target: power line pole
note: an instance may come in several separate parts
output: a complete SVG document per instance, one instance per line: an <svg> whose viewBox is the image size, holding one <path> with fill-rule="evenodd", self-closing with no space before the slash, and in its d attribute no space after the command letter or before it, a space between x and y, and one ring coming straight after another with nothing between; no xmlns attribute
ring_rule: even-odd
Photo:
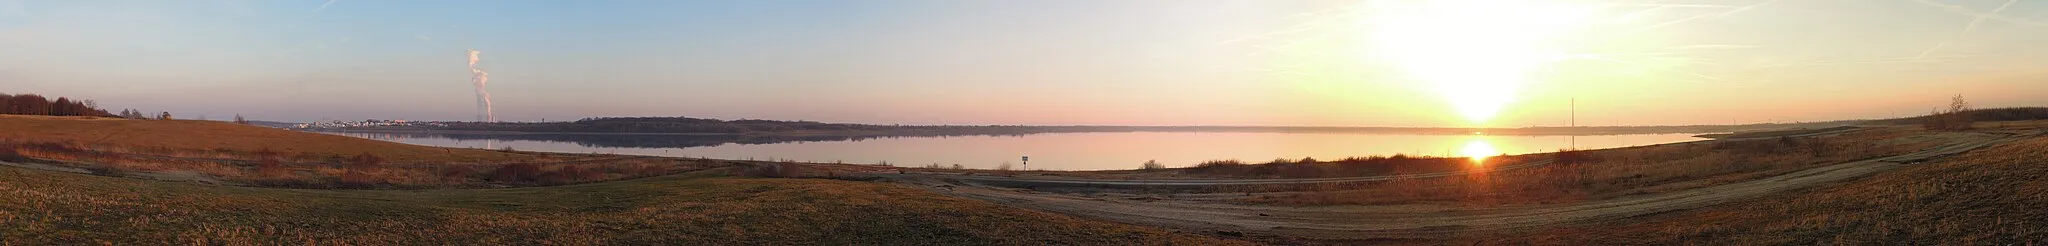
<svg viewBox="0 0 2048 246"><path fill-rule="evenodd" d="M1570 99L1571 117L1570 125L1573 131L1579 130L1576 127L1576 98L1574 97ZM1570 149L1576 150L1576 137L1577 133L1574 131L1570 137Z"/></svg>

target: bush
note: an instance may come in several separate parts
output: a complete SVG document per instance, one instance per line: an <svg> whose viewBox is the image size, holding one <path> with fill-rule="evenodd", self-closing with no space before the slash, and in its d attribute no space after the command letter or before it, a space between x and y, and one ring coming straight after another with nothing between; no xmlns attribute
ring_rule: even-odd
<svg viewBox="0 0 2048 246"><path fill-rule="evenodd" d="M346 186L366 186L385 183L385 178L374 173L381 169L384 161L383 159L372 154L366 152L361 154L348 158L348 164L344 173L341 179L341 183Z"/></svg>
<svg viewBox="0 0 2048 246"><path fill-rule="evenodd" d="M283 161L280 159L282 154L267 148L252 153L257 157L256 166L256 170L259 175L270 177L279 177L287 175L289 171L285 169Z"/></svg>
<svg viewBox="0 0 2048 246"><path fill-rule="evenodd" d="M1946 111L1938 111L1932 112L1923 120L1923 126L1929 130L1968 130L1973 128L1974 119L1972 109L1969 103L1959 94L1952 98L1951 103Z"/></svg>
<svg viewBox="0 0 2048 246"><path fill-rule="evenodd" d="M502 166L494 170L490 174L491 181L506 182L531 182L537 180L537 176L541 171L539 166L535 164L525 163L516 163Z"/></svg>
<svg viewBox="0 0 2048 246"><path fill-rule="evenodd" d="M349 158L350 169L375 169L381 167L385 160L382 158L366 152Z"/></svg>
<svg viewBox="0 0 2048 246"><path fill-rule="evenodd" d="M553 171L543 173L538 177L541 182L552 184L565 184L583 181L586 177L587 173L593 173L574 165L566 165Z"/></svg>
<svg viewBox="0 0 2048 246"><path fill-rule="evenodd" d="M29 161L27 157L20 154L17 150L20 145L9 143L0 144L0 161L9 162L24 162Z"/></svg>
<svg viewBox="0 0 2048 246"><path fill-rule="evenodd" d="M765 163L763 164L758 164L742 171L740 174L747 177L772 178L786 178L797 177L799 174L798 165L786 163Z"/></svg>
<svg viewBox="0 0 2048 246"><path fill-rule="evenodd" d="M475 170L466 166L445 166L447 167L442 167L438 174L441 177L445 179L465 179L475 174Z"/></svg>
<svg viewBox="0 0 2048 246"><path fill-rule="evenodd" d="M269 177L278 177L287 175L289 172L278 158L274 157L261 157L256 163L256 170L261 175Z"/></svg>
<svg viewBox="0 0 2048 246"><path fill-rule="evenodd" d="M1155 160L1149 160L1141 165L1141 170L1151 170L1164 169L1165 167L1164 165L1159 163Z"/></svg>
<svg viewBox="0 0 2048 246"><path fill-rule="evenodd" d="M1567 150L1561 149L1555 154L1555 158L1554 162L1558 164L1571 164L1592 162L1597 161L1583 150Z"/></svg>

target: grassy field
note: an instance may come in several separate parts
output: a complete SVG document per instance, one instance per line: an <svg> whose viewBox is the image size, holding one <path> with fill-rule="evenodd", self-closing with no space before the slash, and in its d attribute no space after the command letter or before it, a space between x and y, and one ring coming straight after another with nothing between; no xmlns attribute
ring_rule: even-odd
<svg viewBox="0 0 2048 246"><path fill-rule="evenodd" d="M1170 232L1157 229L1079 219L1063 215L1018 209L889 184L819 179L761 179L726 177L715 171L625 181L551 187L462 190L310 190L220 186L178 182L150 181L0 167L0 245L38 245L59 243L226 244L657 244L903 244L952 245L1137 244L1224 245L1244 243Z"/></svg>
<svg viewBox="0 0 2048 246"><path fill-rule="evenodd" d="M530 154L470 149L439 148L324 134L318 134L214 121L184 120L134 120L111 118L87 117L0 115L0 138L14 141L63 143L90 146L116 146L137 151L156 150L217 150L221 152L253 152L267 150L295 155L302 153L323 156L371 153L392 162L464 162L526 160L535 157Z"/></svg>
<svg viewBox="0 0 2048 246"><path fill-rule="evenodd" d="M1473 206L1564 203L1689 189L1754 179L1825 165L1904 153L1932 146L1912 139L1936 133L1917 130L1892 128L1855 131L1836 136L1761 139L1688 143L1655 146L1573 152L1556 163L1539 167L1494 172L1462 178L1414 179L1352 185L1308 188L1311 192L1257 196L1236 200L1241 203L1298 206L1412 204L1421 203Z"/></svg>
<svg viewBox="0 0 2048 246"><path fill-rule="evenodd" d="M1611 245L1622 244L1675 245L1679 244L1732 245L1901 244L2020 245L2048 241L2048 181L2048 137L2039 137L1930 163L1919 164L1841 184L1788 193L1750 201L1601 224L1550 229L1512 235L1490 235L1461 242L1435 242L1449 244L1580 244Z"/></svg>
<svg viewBox="0 0 2048 246"><path fill-rule="evenodd" d="M0 116L0 151L0 161L27 162L63 169L85 170L99 175L198 181L238 185L308 188L406 188L495 187L553 185L607 181L680 173L686 171L744 164L713 160L584 154L547 153L432 147L219 122L178 120L138 120L88 117Z"/></svg>

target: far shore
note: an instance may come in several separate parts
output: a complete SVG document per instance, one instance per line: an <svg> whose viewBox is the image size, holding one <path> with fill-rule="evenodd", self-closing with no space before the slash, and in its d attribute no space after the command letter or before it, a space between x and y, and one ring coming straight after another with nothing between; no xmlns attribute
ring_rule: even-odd
<svg viewBox="0 0 2048 246"><path fill-rule="evenodd" d="M1488 128L1408 127L1307 127L1285 126L1024 126L1032 130L975 130L971 129L939 130L906 129L892 130L821 130L725 132L652 132L522 131L452 130L424 128L398 128L368 129L334 128L290 129L314 132L500 135L622 135L645 136L760 136L783 137L851 137L1015 135L1066 133L1165 132L1266 133L1309 133L1439 135L1565 136L1635 135L1640 134L1701 134L1704 139L1736 132L1799 129L1818 129L1840 127L1847 124L1831 124L1809 123L1804 124L1711 125L1689 126L1600 126L1566 127Z"/></svg>

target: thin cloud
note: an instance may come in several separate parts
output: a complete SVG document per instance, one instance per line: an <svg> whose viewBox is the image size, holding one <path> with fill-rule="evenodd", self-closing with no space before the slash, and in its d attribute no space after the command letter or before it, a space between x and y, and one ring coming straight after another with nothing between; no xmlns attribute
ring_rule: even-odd
<svg viewBox="0 0 2048 246"><path fill-rule="evenodd" d="M2035 26L2039 27L2048 26L2048 21L2042 21L2015 17L1994 13L1979 11L1967 7L1936 2L1929 0L1907 0L1912 2L1937 8L1953 13L1982 18L1990 20L1994 20L2029 26Z"/></svg>
<svg viewBox="0 0 2048 246"><path fill-rule="evenodd" d="M338 1L339 0L329 0L324 3L311 12L312 13L318 13Z"/></svg>

